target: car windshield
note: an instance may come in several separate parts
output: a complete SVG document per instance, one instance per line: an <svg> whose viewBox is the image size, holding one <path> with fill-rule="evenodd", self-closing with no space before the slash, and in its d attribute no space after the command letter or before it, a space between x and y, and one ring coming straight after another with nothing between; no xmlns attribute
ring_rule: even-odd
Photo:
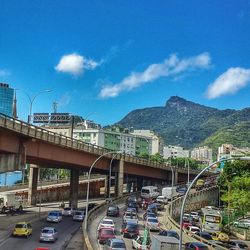
<svg viewBox="0 0 250 250"><path fill-rule="evenodd" d="M114 234L113 230L109 230L105 229L106 230L103 230L100 232L104 235L113 235Z"/></svg>
<svg viewBox="0 0 250 250"><path fill-rule="evenodd" d="M64 210L68 211L72 209L69 207L65 208Z"/></svg>
<svg viewBox="0 0 250 250"><path fill-rule="evenodd" d="M44 229L43 228L42 233L50 234L53 234L53 230L49 229Z"/></svg>
<svg viewBox="0 0 250 250"><path fill-rule="evenodd" d="M51 212L50 211L49 216L59 216L59 213L57 212Z"/></svg>
<svg viewBox="0 0 250 250"><path fill-rule="evenodd" d="M128 224L127 227L129 229L137 229L138 227L138 225L136 224Z"/></svg>
<svg viewBox="0 0 250 250"><path fill-rule="evenodd" d="M113 206L111 207L109 207L108 210L116 210L117 208Z"/></svg>
<svg viewBox="0 0 250 250"><path fill-rule="evenodd" d="M113 225L113 221L103 221L103 224L106 224Z"/></svg>
<svg viewBox="0 0 250 250"><path fill-rule="evenodd" d="M83 215L83 212L78 212L80 211L76 212L75 211L75 215Z"/></svg>
<svg viewBox="0 0 250 250"><path fill-rule="evenodd" d="M149 222L154 223L158 223L158 220L153 218L149 218L148 221Z"/></svg>
<svg viewBox="0 0 250 250"><path fill-rule="evenodd" d="M14 227L17 228L26 228L26 224L18 224Z"/></svg>
<svg viewBox="0 0 250 250"><path fill-rule="evenodd" d="M113 242L112 247L113 248L126 248L125 244L122 242Z"/></svg>

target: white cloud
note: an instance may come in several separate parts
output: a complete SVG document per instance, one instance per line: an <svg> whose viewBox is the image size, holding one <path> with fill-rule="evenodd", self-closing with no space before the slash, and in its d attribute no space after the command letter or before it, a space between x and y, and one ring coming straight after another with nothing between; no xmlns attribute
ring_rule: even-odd
<svg viewBox="0 0 250 250"><path fill-rule="evenodd" d="M129 76L125 77L122 81L116 84L103 86L99 95L99 96L103 98L114 97L118 96L121 92L125 91L129 91L142 85L153 81L161 77L176 76L185 71L192 70L200 68L206 68L210 65L211 59L209 53L203 53L196 56L188 58L179 59L175 54L166 59L161 63L149 65L145 71L141 72L132 72Z"/></svg>
<svg viewBox="0 0 250 250"><path fill-rule="evenodd" d="M219 97L223 95L229 94L233 94L240 90L240 89L244 87L249 83L250 83L250 69L246 69L238 67L234 68L230 68L225 72L218 77L214 82L210 84L207 90L206 95L208 99L211 99Z"/></svg>
<svg viewBox="0 0 250 250"><path fill-rule="evenodd" d="M0 69L0 77L5 77L10 75L10 71L9 71L5 69Z"/></svg>
<svg viewBox="0 0 250 250"><path fill-rule="evenodd" d="M74 53L73 54L63 55L58 64L55 68L58 72L68 73L74 75L74 76L78 76L84 73L84 70L93 70L101 64L103 62L97 62L91 59L88 59L81 55Z"/></svg>

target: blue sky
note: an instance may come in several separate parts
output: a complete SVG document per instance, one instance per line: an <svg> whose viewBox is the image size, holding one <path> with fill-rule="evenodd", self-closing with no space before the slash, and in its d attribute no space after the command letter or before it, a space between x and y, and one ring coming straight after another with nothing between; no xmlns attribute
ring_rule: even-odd
<svg viewBox="0 0 250 250"><path fill-rule="evenodd" d="M17 90L19 118L26 120L29 108L29 102L25 92L32 97L42 90L49 89L53 91L39 95L34 101L33 112L52 112L52 102L58 102L58 112L68 112L81 115L104 125L111 124L120 120L132 109L156 106L163 106L170 96L176 95L201 104L222 109L230 108L239 109L250 106L250 0L207 1L182 1L178 0L170 1L146 1L122 0L99 1L31 0L13 1L2 0L0 10L0 82L6 82Z"/></svg>

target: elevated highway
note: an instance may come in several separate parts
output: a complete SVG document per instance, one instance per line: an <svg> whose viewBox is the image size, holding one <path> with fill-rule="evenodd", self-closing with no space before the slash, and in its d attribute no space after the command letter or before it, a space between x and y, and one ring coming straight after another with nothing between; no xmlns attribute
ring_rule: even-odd
<svg viewBox="0 0 250 250"><path fill-rule="evenodd" d="M110 165L110 161L116 152L112 152L108 155L109 150L95 145L90 144L68 137L61 135L10 117L4 115L0 115L0 172L23 169L26 163L31 164L29 195L31 204L35 203L33 198L36 194L39 168L65 168L71 170L71 178L70 182L71 190L71 202L77 205L79 175L79 171L89 171L91 164L100 156L106 154L97 162L93 168L93 172L103 174L108 176ZM164 182L170 183L172 178L171 167L152 161L125 154L117 154L114 158L112 166L112 171L116 176L116 186L117 196L121 196L123 188L124 176L128 179L132 179L138 191L144 184L152 184ZM175 183L187 180L187 169L181 168L174 168ZM190 170L190 180L199 172L195 170Z"/></svg>

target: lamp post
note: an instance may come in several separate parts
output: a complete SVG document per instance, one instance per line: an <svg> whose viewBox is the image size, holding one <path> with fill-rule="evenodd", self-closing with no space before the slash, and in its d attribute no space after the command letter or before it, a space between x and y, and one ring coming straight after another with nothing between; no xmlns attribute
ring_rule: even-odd
<svg viewBox="0 0 250 250"><path fill-rule="evenodd" d="M53 90L47 90L49 89L40 91L37 93L32 97L27 93L24 91L24 92L27 96L29 100L30 104L28 119L28 123L30 123L31 119L30 121L32 114L32 109L34 101L40 94L47 93L51 92Z"/></svg>
<svg viewBox="0 0 250 250"><path fill-rule="evenodd" d="M173 193L174 179L174 175L173 166L171 164L171 156L170 158L170 166L172 174L172 181L171 196L171 214L170 212L172 218L173 215Z"/></svg>
<svg viewBox="0 0 250 250"><path fill-rule="evenodd" d="M183 226L182 228L183 220L183 216L186 200L189 193L192 187L200 176L206 171L212 167L214 165L218 163L225 162L223 161L237 160L241 160L250 161L250 157L229 157L231 158L223 159L219 160L214 162L208 166L203 169L193 180L189 186L184 196L181 207L180 218L180 235L179 246L179 250L182 250L182 236Z"/></svg>
<svg viewBox="0 0 250 250"><path fill-rule="evenodd" d="M92 164L89 170L88 175L87 191L86 200L86 211L85 216L84 227L86 231L87 229L87 224L88 216L88 212L89 196L89 191L90 181L90 177L92 169L99 160L106 155L114 153L113 151L109 151L109 152L103 154L98 157Z"/></svg>
<svg viewBox="0 0 250 250"><path fill-rule="evenodd" d="M109 171L109 198L108 196L109 200L111 196L111 178L112 164L115 157L119 154L125 153L122 151L116 151L118 152L113 152L115 153L110 162Z"/></svg>

